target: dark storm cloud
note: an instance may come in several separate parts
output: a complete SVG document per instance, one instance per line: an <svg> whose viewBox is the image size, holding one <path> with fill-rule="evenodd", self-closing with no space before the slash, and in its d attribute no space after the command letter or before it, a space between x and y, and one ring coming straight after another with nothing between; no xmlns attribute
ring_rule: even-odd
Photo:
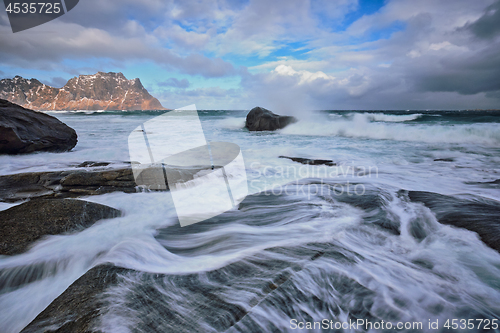
<svg viewBox="0 0 500 333"><path fill-rule="evenodd" d="M457 92L464 95L476 94L482 92L500 91L500 47L489 50L473 59L462 59L459 63L446 65L444 62L440 70L432 71L427 70L420 73L415 73L414 79L418 90L423 91Z"/></svg>
<svg viewBox="0 0 500 333"><path fill-rule="evenodd" d="M467 25L466 28L473 32L477 37L485 39L490 39L496 37L500 32L500 1L497 1L496 3L488 7L485 12L483 16L476 21L472 23Z"/></svg>
<svg viewBox="0 0 500 333"><path fill-rule="evenodd" d="M161 82L158 83L158 86L168 87L183 88L188 88L190 85L189 81L186 79L178 80L180 79L174 78L170 78L165 81Z"/></svg>
<svg viewBox="0 0 500 333"><path fill-rule="evenodd" d="M407 79L415 83L415 88L419 91L442 92L456 92L463 95L471 95L483 92L492 92L500 90L500 44L498 40L478 40L470 37L466 42L461 41L468 51L463 51L458 49L445 57L425 56L414 60L414 64L408 64ZM499 7L500 1L489 8L485 14L471 25L465 26L477 36L491 38L495 25L499 27L500 15L497 23L490 22L489 17L498 14L491 14L492 7ZM455 43L460 44L461 40L457 37ZM475 27L482 26L480 33ZM486 29L486 22L491 23ZM488 93L487 97L494 95Z"/></svg>

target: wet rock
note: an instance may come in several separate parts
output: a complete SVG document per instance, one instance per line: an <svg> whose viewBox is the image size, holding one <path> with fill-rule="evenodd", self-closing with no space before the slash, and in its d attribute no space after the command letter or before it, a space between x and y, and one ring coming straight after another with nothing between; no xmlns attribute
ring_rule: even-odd
<svg viewBox="0 0 500 333"><path fill-rule="evenodd" d="M129 193L133 193L137 192L137 186L131 168L125 168L121 169L101 170L84 170L86 169L63 171L41 172L28 173L0 176L0 201L14 202L31 198L45 197L50 198L54 197L57 198L78 197L84 195L96 195L118 191Z"/></svg>
<svg viewBox="0 0 500 333"><path fill-rule="evenodd" d="M30 153L38 151L59 152L69 151L77 144L77 135L75 131L54 117L43 113L27 109L6 100L0 99L0 154L17 154Z"/></svg>
<svg viewBox="0 0 500 333"><path fill-rule="evenodd" d="M430 192L418 191L409 191L408 196L412 201L421 202L433 212L440 223L467 229L477 233L485 244L499 252L500 252L500 202L493 200L479 197L473 198L465 198L448 196Z"/></svg>
<svg viewBox="0 0 500 333"><path fill-rule="evenodd" d="M434 161L450 162L454 162L454 159L452 158L437 158L439 159L434 159Z"/></svg>
<svg viewBox="0 0 500 333"><path fill-rule="evenodd" d="M109 162L100 162L90 161L86 161L81 163L75 166L78 167L100 167L107 166L111 163Z"/></svg>
<svg viewBox="0 0 500 333"><path fill-rule="evenodd" d="M136 170L136 179L131 167L116 169L104 169L94 168L58 171L26 173L0 176L0 202L14 202L34 198L74 198L82 196L97 195L119 191L127 193L135 193L143 190L164 191L169 189L164 177L162 165L148 166L140 170ZM175 175L178 182L193 180L198 172L206 170L202 167L178 169L174 168L169 170L169 175Z"/></svg>
<svg viewBox="0 0 500 333"><path fill-rule="evenodd" d="M492 181L486 182L465 182L465 184L474 185L485 188L500 188L500 179L497 179Z"/></svg>
<svg viewBox="0 0 500 333"><path fill-rule="evenodd" d="M298 122L296 118L291 116L281 116L274 113L264 108L260 107L255 107L247 114L246 121L246 128L250 131L271 131L283 128L292 123Z"/></svg>
<svg viewBox="0 0 500 333"><path fill-rule="evenodd" d="M32 243L47 235L54 235L66 233L70 233L82 230L94 224L98 220L117 217L121 214L119 210L103 205L75 199L36 199L10 208L0 212L0 255L15 255L26 251Z"/></svg>
<svg viewBox="0 0 500 333"><path fill-rule="evenodd" d="M103 305L103 299L100 297L105 290L117 284L120 273L125 273L130 270L109 265L101 265L91 269L76 281L62 294L55 300L28 325L21 331L25 333L32 332L46 332L46 331L63 333L68 332L92 332L97 331L93 326L94 321L99 315L99 310Z"/></svg>
<svg viewBox="0 0 500 333"><path fill-rule="evenodd" d="M275 293L281 293L280 288L286 284L295 272L302 270L306 264L323 256L337 256L339 261L345 262L349 259L337 252L335 246L320 244L310 245L298 249L288 248L274 248L265 250L264 258L257 256L238 261L216 270L208 272L178 275L168 275L140 272L108 265L95 266L74 283L31 322L22 332L101 332L106 321L102 319L108 315L135 319L130 323L129 330L140 332L177 332L181 333L202 332L222 332L241 321L250 310ZM241 299L233 301L224 296L230 291L244 295ZM281 254L284 259L273 259L277 254ZM286 255L295 259L290 261L284 260ZM117 330L116 325L107 329Z"/></svg>
<svg viewBox="0 0 500 333"><path fill-rule="evenodd" d="M292 161L307 165L319 165L336 166L337 164L331 160L315 159L310 159L297 157L279 156L279 158L284 158L292 160Z"/></svg>

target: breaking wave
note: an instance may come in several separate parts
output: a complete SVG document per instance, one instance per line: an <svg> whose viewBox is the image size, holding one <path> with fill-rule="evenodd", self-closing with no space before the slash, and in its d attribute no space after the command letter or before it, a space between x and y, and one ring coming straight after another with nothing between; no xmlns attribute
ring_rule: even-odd
<svg viewBox="0 0 500 333"><path fill-rule="evenodd" d="M493 124L483 124L435 125L408 124L400 123L395 121L407 121L412 116L416 117L418 115L399 116L383 115L381 114L376 117L372 114L355 114L351 120L341 120L316 122L308 121L302 121L288 126L281 131L282 134L291 135L334 136L385 140L406 141L412 141L432 143L463 143L482 144L490 146L500 145L500 133L497 126ZM376 122L381 120L377 120L373 123L371 119L385 119L391 123ZM398 120L387 120L389 119L400 119Z"/></svg>
<svg viewBox="0 0 500 333"><path fill-rule="evenodd" d="M378 113L364 113L362 114L354 114L353 117L366 117L368 120L378 122L403 122L415 120L423 116L423 114L398 115L394 115Z"/></svg>

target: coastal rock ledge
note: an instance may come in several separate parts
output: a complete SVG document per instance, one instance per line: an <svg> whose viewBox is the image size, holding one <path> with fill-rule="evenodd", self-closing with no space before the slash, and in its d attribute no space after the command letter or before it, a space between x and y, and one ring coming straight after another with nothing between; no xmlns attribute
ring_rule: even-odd
<svg viewBox="0 0 500 333"><path fill-rule="evenodd" d="M291 116L284 116L278 115L264 108L260 107L255 107L247 114L245 127L250 131L271 131L283 128L292 123L298 122L296 118Z"/></svg>
<svg viewBox="0 0 500 333"><path fill-rule="evenodd" d="M89 227L99 220L113 218L121 216L121 212L114 208L99 204L75 199L39 199L29 201L0 212L0 236L0 255L14 255L22 253L26 251L38 240L45 236L74 233ZM5 285L4 276L0 276L0 285Z"/></svg>
<svg viewBox="0 0 500 333"><path fill-rule="evenodd" d="M3 99L0 99L0 154L18 154L29 153L37 151L62 152L71 150L77 143L77 135L74 129L69 127L54 117L43 113L27 109Z"/></svg>

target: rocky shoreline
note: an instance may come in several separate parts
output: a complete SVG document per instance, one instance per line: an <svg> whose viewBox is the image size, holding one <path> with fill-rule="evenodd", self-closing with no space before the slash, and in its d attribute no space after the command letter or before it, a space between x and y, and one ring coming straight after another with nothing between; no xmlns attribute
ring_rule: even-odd
<svg viewBox="0 0 500 333"><path fill-rule="evenodd" d="M0 212L0 236L0 255L13 255L20 254L28 250L33 243L45 236L72 233L77 232L89 227L99 220L118 217L121 216L121 212L111 207L82 200L70 199L56 200L38 199L29 201Z"/></svg>
<svg viewBox="0 0 500 333"><path fill-rule="evenodd" d="M100 170L73 170L26 173L0 176L0 201L9 202L39 198L75 198L83 196L96 195L117 191L121 191L127 193L134 193L138 191L136 183L133 176L131 167L122 169Z"/></svg>
<svg viewBox="0 0 500 333"><path fill-rule="evenodd" d="M3 99L0 99L0 154L21 154L30 153L38 151L57 152L62 152L71 150L77 143L77 135L75 130L64 124L56 118L46 114L27 109Z"/></svg>
<svg viewBox="0 0 500 333"><path fill-rule="evenodd" d="M103 263L90 269L70 286L31 322L21 332L97 332L102 316L110 310L112 289L121 284L127 284L127 278L132 276L124 311L137 311L148 314L137 323L138 329L145 328L155 331L175 330L179 332L202 332L208 328L200 325L197 319L203 317L213 331L224 331L235 325L249 327L253 325L246 316L251 309L261 303L275 290L279 293L282 287L286 288L291 276L304 268L306 264L325 255L340 262L355 262L349 254L338 250L333 243L309 244L299 249L277 247L264 250L264 257L247 258L212 271L198 274L170 275L140 272ZM11 256L25 253L36 242L50 235L77 233L100 220L121 217L120 211L110 207L78 199L82 197L114 192L135 193L144 189L159 190L150 186L158 170L154 168L144 169L136 178L131 167L112 168L108 162L85 161L70 169L60 171L34 172L0 176L0 202L22 203L0 212L0 255ZM469 202L434 193L400 190L411 201L422 203L433 212L440 223L451 225L476 232L485 244L500 252L500 225L492 217L499 216L500 210L494 202ZM269 131L283 128L297 121L292 117L278 115L257 106L247 114L246 127L249 131ZM0 291L12 290L41 279L35 267L31 272L0 270ZM191 303L182 305L191 310L192 316L188 318L173 305L174 301L162 298L161 288L166 285L197 294L196 299ZM246 292L244 283L251 285L250 307L241 307L237 302L229 303L220 298L222 290L210 286L211 281L224 281L227 287ZM278 156L297 163L320 166L337 166L333 160ZM191 180L200 168L178 170L180 181ZM293 264L285 260L272 260L266 257L266 253L279 253L294 259ZM348 289L359 288L356 281L346 279L339 282L339 287ZM53 151L66 151L72 149L76 143L76 133L73 142L63 148L56 143ZM454 215L454 209L459 206L468 208L467 214ZM0 128L0 145L5 144L5 133L14 132ZM23 148L13 153L26 153L38 149ZM33 147L33 140L27 140L26 147ZM411 230L417 237L420 230L415 228ZM49 146L42 146L42 151L51 151ZM347 308L341 310L349 313L352 309ZM166 183L162 190L169 190ZM354 202L345 202L356 207ZM435 161L450 162L445 159ZM365 205L373 204L366 200ZM209 282L203 285L200 280ZM400 230L393 230L396 235Z"/></svg>

